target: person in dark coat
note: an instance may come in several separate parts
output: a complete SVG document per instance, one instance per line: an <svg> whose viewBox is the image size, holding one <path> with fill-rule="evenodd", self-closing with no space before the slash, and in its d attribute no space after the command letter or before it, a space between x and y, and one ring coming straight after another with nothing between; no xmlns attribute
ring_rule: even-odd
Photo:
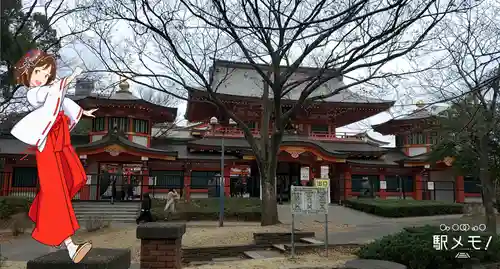
<svg viewBox="0 0 500 269"><path fill-rule="evenodd" d="M111 176L111 183L112 191L111 200L111 204L114 204L114 202L117 198L117 194L116 181L116 175L112 175L114 176Z"/></svg>
<svg viewBox="0 0 500 269"><path fill-rule="evenodd" d="M142 221L147 222L152 222L153 220L152 214L151 213L151 209L152 203L149 193L144 193L143 196L143 198L141 206L141 211L139 216L136 220L137 225L138 224Z"/></svg>

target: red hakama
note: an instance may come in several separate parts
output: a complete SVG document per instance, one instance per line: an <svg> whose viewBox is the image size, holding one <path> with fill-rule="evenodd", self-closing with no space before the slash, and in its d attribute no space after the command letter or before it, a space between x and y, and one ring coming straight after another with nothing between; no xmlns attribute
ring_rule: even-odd
<svg viewBox="0 0 500 269"><path fill-rule="evenodd" d="M63 111L60 111L53 126L51 128L47 136L45 146L42 152L36 150L36 158L40 185L40 189L29 211L29 216L36 225L31 236L41 243L51 246L58 246L66 239L74 234L79 227L74 211L71 200L86 182L86 173L76 153L71 144L68 124L69 118L65 115Z"/></svg>

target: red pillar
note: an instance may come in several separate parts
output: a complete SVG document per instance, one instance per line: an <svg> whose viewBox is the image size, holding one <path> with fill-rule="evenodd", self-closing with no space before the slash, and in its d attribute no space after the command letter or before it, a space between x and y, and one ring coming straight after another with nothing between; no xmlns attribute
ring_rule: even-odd
<svg viewBox="0 0 500 269"><path fill-rule="evenodd" d="M464 203L465 199L464 188L464 177L462 176L457 176L455 181L456 201L458 203Z"/></svg>
<svg viewBox="0 0 500 269"><path fill-rule="evenodd" d="M379 195L380 199L386 199L387 195L386 190L384 189L380 189L379 191ZM385 176L384 171L381 171L379 175L379 181L385 181Z"/></svg>
<svg viewBox="0 0 500 269"><path fill-rule="evenodd" d="M224 188L225 196L228 197L230 196L230 174L232 166L233 165L227 164L225 164L224 169Z"/></svg>
<svg viewBox="0 0 500 269"><path fill-rule="evenodd" d="M143 166L142 169L142 194L150 192L149 191L149 170L147 166Z"/></svg>
<svg viewBox="0 0 500 269"><path fill-rule="evenodd" d="M4 182L4 192L2 195L6 196L10 195L11 188L12 186L13 174L13 170L12 165L6 165L4 170L6 174L5 173Z"/></svg>
<svg viewBox="0 0 500 269"><path fill-rule="evenodd" d="M345 172L344 173L344 199L349 199L351 194L352 188L352 182L351 171L350 167L347 167Z"/></svg>
<svg viewBox="0 0 500 269"><path fill-rule="evenodd" d="M421 174L417 174L415 175L414 186L414 199L417 200L422 200L423 185L422 182L422 176Z"/></svg>

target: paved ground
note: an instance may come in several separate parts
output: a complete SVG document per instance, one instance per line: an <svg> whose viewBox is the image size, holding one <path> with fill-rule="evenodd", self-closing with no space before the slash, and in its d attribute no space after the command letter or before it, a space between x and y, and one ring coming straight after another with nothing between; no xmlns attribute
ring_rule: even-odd
<svg viewBox="0 0 500 269"><path fill-rule="evenodd" d="M387 219L384 218L368 214L338 205L330 205L329 210L328 219L330 224L335 225L342 225L357 226L363 224L377 223ZM292 216L289 204L278 205L278 213L280 221L287 224L292 222ZM319 221L324 222L326 216L318 215L296 215L295 218L296 221L301 221L305 222L312 221Z"/></svg>
<svg viewBox="0 0 500 269"><path fill-rule="evenodd" d="M351 227L348 232L340 232L330 233L328 236L330 243L364 243L382 236L396 232L406 226L447 223L456 223L460 217L456 215L452 216L426 217L398 219L391 219L374 216L335 205L330 206L328 218L329 225L347 225ZM12 261L26 261L43 255L49 252L50 248L34 241L28 233L18 238L9 242L3 242L1 246L2 255ZM280 220L284 223L291 223L292 218L289 205L280 205L278 209ZM324 222L324 216L297 216L295 221L310 222ZM324 239L325 235L317 234L318 239ZM189 225L207 225L194 222Z"/></svg>

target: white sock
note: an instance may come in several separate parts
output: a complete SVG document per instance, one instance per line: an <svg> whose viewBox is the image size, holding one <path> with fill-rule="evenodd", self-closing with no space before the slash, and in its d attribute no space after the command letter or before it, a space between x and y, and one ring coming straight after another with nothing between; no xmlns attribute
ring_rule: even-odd
<svg viewBox="0 0 500 269"><path fill-rule="evenodd" d="M75 255L77 248L77 247L73 242L71 238L72 237L68 237L64 242L67 248L70 258L73 258L74 254Z"/></svg>

